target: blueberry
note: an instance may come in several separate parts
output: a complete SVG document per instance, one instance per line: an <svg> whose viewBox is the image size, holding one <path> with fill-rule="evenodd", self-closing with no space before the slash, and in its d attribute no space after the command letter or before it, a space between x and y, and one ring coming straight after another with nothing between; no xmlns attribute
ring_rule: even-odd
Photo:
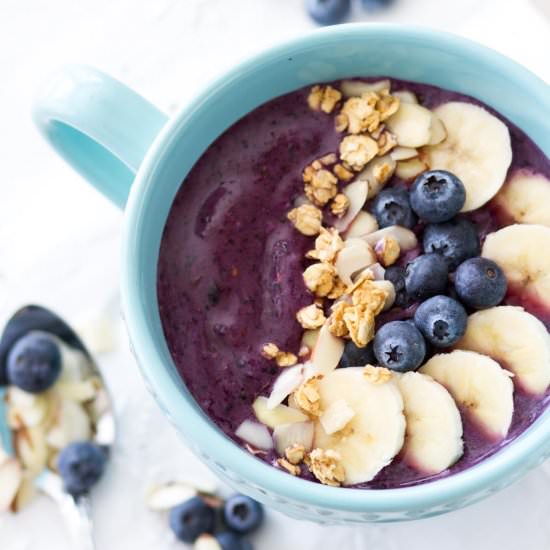
<svg viewBox="0 0 550 550"><path fill-rule="evenodd" d="M236 533L229 531L224 531L226 532L217 533L215 537L221 548L221 550L252 550L252 546L246 541L240 538Z"/></svg>
<svg viewBox="0 0 550 550"><path fill-rule="evenodd" d="M426 253L434 252L442 255L447 261L450 271L454 270L460 263L469 258L480 255L480 246L479 239L475 225L463 218L457 218L447 222L436 224L430 224L425 227L423 238L423 246Z"/></svg>
<svg viewBox="0 0 550 550"><path fill-rule="evenodd" d="M170 528L178 539L183 542L192 543L203 533L212 533L215 525L215 512L200 496L195 496L174 507L170 510L169 519Z"/></svg>
<svg viewBox="0 0 550 550"><path fill-rule="evenodd" d="M362 5L366 10L373 11L377 11L386 8L390 6L394 3L394 0L362 0Z"/></svg>
<svg viewBox="0 0 550 550"><path fill-rule="evenodd" d="M98 481L102 475L105 467L106 459L106 453L97 445L90 442L76 442L70 444L60 452L58 460L58 469L64 483L65 490L71 495L78 496L88 492Z"/></svg>
<svg viewBox="0 0 550 550"><path fill-rule="evenodd" d="M411 187L410 192L410 200L411 206L415 213L424 221L432 223L438 223L447 221L453 218L461 209L465 203L466 195L463 183L452 173L442 170L435 170L425 172L418 176Z"/></svg>
<svg viewBox="0 0 550 550"><path fill-rule="evenodd" d="M448 268L446 260L439 254L432 253L419 256L407 264L405 275L405 287L408 296L415 301L420 301L445 291L448 281Z"/></svg>
<svg viewBox="0 0 550 550"><path fill-rule="evenodd" d="M51 387L56 381L61 371L61 354L57 344L48 334L37 332L30 332L15 342L7 357L7 377L10 383L30 393L40 393Z"/></svg>
<svg viewBox="0 0 550 550"><path fill-rule="evenodd" d="M395 225L400 225L408 228L412 228L416 225L417 221L416 217L411 208L407 190L398 188L389 188L383 190L377 195L372 204L372 212L376 218L380 228Z"/></svg>
<svg viewBox="0 0 550 550"><path fill-rule="evenodd" d="M240 494L236 494L227 499L224 506L224 514L225 520L229 528L234 531L243 534L249 533L257 529L262 523L264 516L263 506L258 502L245 495Z"/></svg>
<svg viewBox="0 0 550 550"><path fill-rule="evenodd" d="M484 309L498 305L503 299L506 293L507 287L507 280L505 275L501 268L493 261L482 257L477 257L466 260L459 265L455 273L455 288L459 297L466 305L475 309Z"/></svg>
<svg viewBox="0 0 550 550"><path fill-rule="evenodd" d="M439 295L431 298L422 303L415 312L414 320L417 327L422 333L428 342L437 347L448 347L460 340L466 331L467 319L467 314L463 306L457 301L447 296Z"/></svg>
<svg viewBox="0 0 550 550"><path fill-rule="evenodd" d="M423 336L413 324L407 321L392 321L382 326L376 333L374 341L374 352L379 364L385 367L398 372L404 372L417 369L422 363L424 359L426 351L426 346Z"/></svg>
<svg viewBox="0 0 550 550"><path fill-rule="evenodd" d="M405 268L395 265L393 265L385 269L384 279L393 283L396 295L394 305L398 307L405 308L409 305L409 299L408 299L405 287Z"/></svg>
<svg viewBox="0 0 550 550"><path fill-rule="evenodd" d="M348 16L351 8L351 0L306 0L306 8L308 13L313 20L319 24L324 25L330 25L340 23Z"/></svg>
<svg viewBox="0 0 550 550"><path fill-rule="evenodd" d="M373 364L375 360L372 341L363 348L357 347L353 341L350 340L346 342L343 354L341 358L339 366L343 368L358 366L364 366L368 364Z"/></svg>

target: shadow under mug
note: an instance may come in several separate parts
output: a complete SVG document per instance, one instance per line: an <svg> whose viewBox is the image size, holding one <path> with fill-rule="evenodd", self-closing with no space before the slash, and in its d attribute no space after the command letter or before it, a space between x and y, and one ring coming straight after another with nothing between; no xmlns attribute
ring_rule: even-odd
<svg viewBox="0 0 550 550"><path fill-rule="evenodd" d="M517 439L486 460L452 476L416 486L382 490L364 490L327 487L290 476L256 459L225 436L206 416L189 393L175 369L162 332L156 298L156 270L160 240L169 209L182 180L209 144L233 123L259 105L275 97L309 84L355 76L387 76L427 83L472 95L495 108L521 128L550 156L550 88L531 73L510 60L480 45L445 33L405 26L354 24L320 30L268 50L239 65L205 88L198 96L170 119L126 86L95 69L80 66L63 69L46 82L35 100L33 114L37 127L67 162L125 212L121 283L123 308L132 346L147 385L165 413L195 453L233 487L291 516L324 522L357 523L373 521L400 521L436 515L465 506L500 490L550 455L550 412L546 412Z"/></svg>

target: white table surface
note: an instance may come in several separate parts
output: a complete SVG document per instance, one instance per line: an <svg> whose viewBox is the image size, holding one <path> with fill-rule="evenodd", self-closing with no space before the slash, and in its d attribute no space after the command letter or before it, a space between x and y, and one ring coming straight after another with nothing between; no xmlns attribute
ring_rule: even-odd
<svg viewBox="0 0 550 550"><path fill-rule="evenodd" d="M187 101L210 79L239 59L279 40L302 33L313 26L304 14L299 0L0 0L0 243L0 322L17 306L33 301L55 308L73 323L109 315L116 330L116 349L100 356L100 363L115 397L121 435L108 473L93 497L99 549L168 550L186 547L174 540L162 515L146 510L142 498L147 487L157 480L211 476L179 440L146 392L133 360L118 316L118 252L122 215L58 159L36 133L29 118L32 91L43 76L64 63L86 63L98 67L129 83L168 113ZM399 525L366 525L362 527L323 527L270 513L264 529L254 539L257 550L293 549L408 550L440 549L537 550L550 549L550 466L544 465L510 488L481 503L446 516ZM515 58L550 82L550 24L528 0L401 0L394 9L372 19L432 25L474 38ZM0 516L0 550L62 550L73 548L55 507L45 498L40 498L21 514ZM540 6L550 0L536 0Z"/></svg>

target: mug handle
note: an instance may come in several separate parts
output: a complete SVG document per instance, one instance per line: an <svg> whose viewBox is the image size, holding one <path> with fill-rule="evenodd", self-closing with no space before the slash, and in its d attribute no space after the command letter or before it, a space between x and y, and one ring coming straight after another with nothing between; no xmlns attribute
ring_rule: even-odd
<svg viewBox="0 0 550 550"><path fill-rule="evenodd" d="M167 120L167 116L142 97L117 80L95 69L85 66L72 66L63 69L50 77L40 90L33 103L33 118L40 131L61 156L87 180L120 208L124 208L136 173L149 147Z"/></svg>

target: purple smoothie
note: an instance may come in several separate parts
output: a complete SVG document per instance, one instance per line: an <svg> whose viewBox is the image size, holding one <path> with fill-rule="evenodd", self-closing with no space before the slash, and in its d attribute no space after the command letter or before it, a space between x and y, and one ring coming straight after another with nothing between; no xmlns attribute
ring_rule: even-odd
<svg viewBox="0 0 550 550"><path fill-rule="evenodd" d="M157 284L159 309L167 344L178 370L194 398L213 421L230 437L238 441L233 433L243 420L253 417L251 405L257 396L269 394L272 383L281 371L273 362L263 358L259 352L265 343L273 342L286 351L298 352L303 330L295 318L295 312L312 301L304 285L301 272L308 266L303 254L312 247L313 239L299 234L286 218L295 198L303 192L302 172L305 166L325 154L337 151L341 135L335 132L333 117L310 110L307 104L308 87L275 99L252 111L221 135L206 151L191 170L177 194L168 217L161 242ZM381 488L404 486L450 475L482 460L519 435L541 414L550 398L548 394L538 399L516 390L513 423L506 439L496 445L464 417L464 455L454 466L441 474L427 477L409 467L397 458L372 481L359 487ZM509 171L526 168L550 177L550 161L523 132L482 103L470 97L422 84L392 80L392 91L406 89L415 93L423 105L430 108L449 101L466 101L483 106L508 124L512 139L513 161ZM506 223L490 203L470 216L477 224L482 237ZM412 316L415 307L405 312L388 312L381 320ZM550 315L524 305L550 327ZM510 293L504 302L517 304L517 297ZM260 455L261 459L274 462L275 454ZM403 185L396 176L386 185ZM305 478L314 479L303 469Z"/></svg>

